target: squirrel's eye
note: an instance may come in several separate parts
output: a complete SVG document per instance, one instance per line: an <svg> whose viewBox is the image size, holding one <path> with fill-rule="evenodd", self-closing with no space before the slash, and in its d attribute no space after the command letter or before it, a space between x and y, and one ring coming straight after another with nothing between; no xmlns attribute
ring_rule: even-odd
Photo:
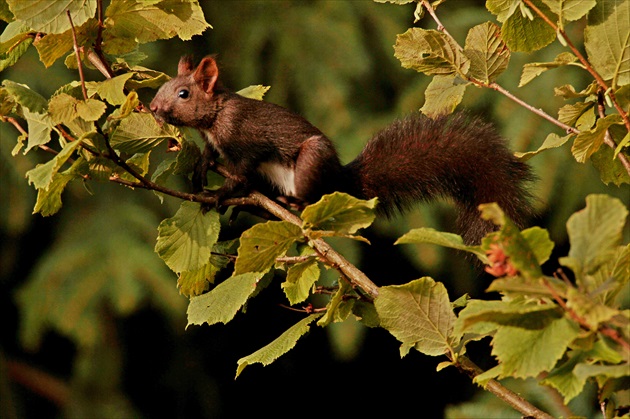
<svg viewBox="0 0 630 419"><path fill-rule="evenodd" d="M184 99L188 98L189 96L189 91L187 89L183 89L178 92L178 97Z"/></svg>

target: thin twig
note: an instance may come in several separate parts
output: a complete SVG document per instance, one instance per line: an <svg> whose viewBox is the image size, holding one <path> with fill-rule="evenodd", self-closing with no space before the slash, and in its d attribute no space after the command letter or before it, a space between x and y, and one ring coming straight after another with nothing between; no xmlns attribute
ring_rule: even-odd
<svg viewBox="0 0 630 419"><path fill-rule="evenodd" d="M588 60L582 55L578 48L576 48L564 30L560 28L539 9L535 6L531 0L522 0L533 10L552 28L563 37L568 46L597 82L599 86L603 89L610 98L614 106L621 116L628 131L630 131L630 119L627 114L617 101L614 93L601 76L592 66Z"/></svg>
<svg viewBox="0 0 630 419"><path fill-rule="evenodd" d="M502 94L508 98L566 131L567 132L579 135L580 131L563 123L545 112L541 109L533 107L517 97L501 86L497 82L486 83L464 75L462 76L475 85L492 89ZM430 4L429 0L422 0L422 4L432 17L438 26L438 30L446 34L461 52L463 49L444 27Z"/></svg>
<svg viewBox="0 0 630 419"><path fill-rule="evenodd" d="M80 53L83 47L79 47L75 27L72 20L70 10L67 10L67 15L71 26L73 38L73 43L74 51L76 56L77 64L81 82L81 86L84 100L88 101L87 89L86 91L85 81Z"/></svg>

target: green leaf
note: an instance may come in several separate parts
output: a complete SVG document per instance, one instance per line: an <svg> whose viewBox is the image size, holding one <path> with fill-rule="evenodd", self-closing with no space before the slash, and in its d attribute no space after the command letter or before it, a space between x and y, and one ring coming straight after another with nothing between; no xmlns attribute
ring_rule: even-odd
<svg viewBox="0 0 630 419"><path fill-rule="evenodd" d="M37 199L34 208L33 213L39 213L45 217L52 215L58 212L62 205L61 195L68 182L77 177L73 174L69 173L55 173L52 178L51 182L46 189L38 189Z"/></svg>
<svg viewBox="0 0 630 419"><path fill-rule="evenodd" d="M575 21L585 16L596 4L598 0L542 0L549 8L552 12L558 16L558 22L563 22L564 20L571 21Z"/></svg>
<svg viewBox="0 0 630 419"><path fill-rule="evenodd" d="M240 274L248 272L266 272L274 266L276 258L284 256L291 245L302 238L302 230L297 225L284 221L269 221L269 222L257 224L242 234L237 259L235 265L235 274Z"/></svg>
<svg viewBox="0 0 630 419"><path fill-rule="evenodd" d="M90 82L86 83L86 88L90 97L96 94L109 103L116 106L124 104L127 99L127 97L124 91L125 83L134 75L133 71L129 73L126 73L101 82Z"/></svg>
<svg viewBox="0 0 630 419"><path fill-rule="evenodd" d="M578 120L580 120L590 109L593 116L592 109L594 109L594 102L577 102L573 104L569 104L565 105L559 109L558 114L558 119L565 124L573 126L576 125ZM585 129L590 129L590 126Z"/></svg>
<svg viewBox="0 0 630 419"><path fill-rule="evenodd" d="M510 377L521 378L534 377L543 372L550 371L564 354L569 344L580 335L580 330L578 325L563 317L552 321L542 329L525 329L518 327L503 326L498 329L492 342L493 349L492 353L501 363L502 368L501 377Z"/></svg>
<svg viewBox="0 0 630 419"><path fill-rule="evenodd" d="M541 265L547 261L551 255L554 247L554 242L550 240L549 233L548 231L539 227L533 227L521 231L521 234L527 242L530 248L534 252L537 262Z"/></svg>
<svg viewBox="0 0 630 419"><path fill-rule="evenodd" d="M515 156L521 160L526 161L545 150L560 147L566 143L572 136L571 134L566 136L562 137L554 133L550 133L545 139L541 145L537 150L528 152L516 152Z"/></svg>
<svg viewBox="0 0 630 419"><path fill-rule="evenodd" d="M519 1L513 0L486 0L486 8L493 14L495 14L500 22L504 22L518 10Z"/></svg>
<svg viewBox="0 0 630 419"><path fill-rule="evenodd" d="M27 1L19 0L7 0L10 9L16 19L22 21L35 31L54 34L63 32L71 28L67 13L68 11L72 18L73 24L78 27L95 15L97 7L97 0L57 0L52 2L49 0L31 0Z"/></svg>
<svg viewBox="0 0 630 419"><path fill-rule="evenodd" d="M69 29L62 33L46 35L35 44L41 60L46 67L50 67L55 61L63 56L73 49L74 39L72 30ZM82 25L76 27L75 30L78 45L89 47L95 42L98 30L98 21L95 19L90 19Z"/></svg>
<svg viewBox="0 0 630 419"><path fill-rule="evenodd" d="M591 155L591 162L598 171L602 182L607 185L612 184L619 186L630 184L630 175L620 160L614 156L614 151L609 147L600 147L599 150ZM614 125L609 132L614 132ZM630 135L627 136L630 140Z"/></svg>
<svg viewBox="0 0 630 419"><path fill-rule="evenodd" d="M464 251L475 254L484 264L488 262L485 251L478 246L471 246L464 244L463 239L457 234L442 232L437 231L431 228L416 228L418 229L413 229L399 238L394 244L419 243L429 243Z"/></svg>
<svg viewBox="0 0 630 419"><path fill-rule="evenodd" d="M24 117L27 121L28 129L28 143L24 152L25 154L34 147L48 143L51 139L52 123L48 114L41 114L32 112L26 108L22 109Z"/></svg>
<svg viewBox="0 0 630 419"><path fill-rule="evenodd" d="M208 263L199 269L194 271L182 272L179 277L177 283L177 287L182 295L189 297L200 295L209 288L209 285L214 282L216 274L230 263L231 259L226 255L235 252L235 245L239 240L228 240L230 241L218 242L213 247L212 254Z"/></svg>
<svg viewBox="0 0 630 419"><path fill-rule="evenodd" d="M586 295L582 293L573 287L569 287L567 294L567 307L572 310L589 326L591 330L596 331L601 323L607 322L615 316L619 314L619 311L598 302Z"/></svg>
<svg viewBox="0 0 630 419"><path fill-rule="evenodd" d="M598 269L602 262L607 260L614 252L621 242L623 229L628 215L628 211L620 200L606 195L589 195L586 199L586 208L572 215L567 222L567 231L571 245L568 257L559 259L561 264L572 269L576 275L578 282L586 274L592 273Z"/></svg>
<svg viewBox="0 0 630 419"><path fill-rule="evenodd" d="M470 60L470 66L469 75L475 79L487 83L494 82L499 75L507 68L510 57L510 51L502 40L499 27L491 22L486 22L470 29L466 39L464 53Z"/></svg>
<svg viewBox="0 0 630 419"><path fill-rule="evenodd" d="M281 285L290 304L293 305L305 301L309 296L313 286L319 278L320 274L320 270L315 259L309 259L308 261L296 264L292 266L288 269L286 281Z"/></svg>
<svg viewBox="0 0 630 419"><path fill-rule="evenodd" d="M572 64L577 61L577 57L571 53L567 52L564 52L555 57L553 62L538 63L540 62L532 63L527 63L523 66L523 70L518 87L522 87L544 72L548 70Z"/></svg>
<svg viewBox="0 0 630 419"><path fill-rule="evenodd" d="M443 76L435 75L425 90L425 102L420 110L426 115L430 117L452 113L459 104L463 98L466 88L471 83L462 81L458 76L450 75Z"/></svg>
<svg viewBox="0 0 630 419"><path fill-rule="evenodd" d="M597 0L542 0L550 9L554 13L559 16L558 17L559 26L562 27L562 21L576 21L587 15L590 10L597 4Z"/></svg>
<svg viewBox="0 0 630 419"><path fill-rule="evenodd" d="M188 326L193 325L201 325L205 323L212 325L220 322L226 324L233 319L237 312L244 306L247 301L257 290L257 286L264 273L256 272L233 276L221 283L209 292L203 295L191 297L187 312L188 320Z"/></svg>
<svg viewBox="0 0 630 419"><path fill-rule="evenodd" d="M395 47L395 57L399 59L404 68L410 68L428 75L446 75L458 73L464 75L468 72L470 65L470 61L458 48L448 36L436 30L426 30L419 28L411 28L403 34L397 36Z"/></svg>
<svg viewBox="0 0 630 419"><path fill-rule="evenodd" d="M1 71L15 64L22 55L27 51L29 46L33 43L34 37L29 34L30 31L28 26L19 21L8 23L0 37L0 71Z"/></svg>
<svg viewBox="0 0 630 419"><path fill-rule="evenodd" d="M68 159L69 159L74 151L81 145L81 141L73 141L75 142L68 143L55 157L45 164L40 164L26 173L26 177L28 178L29 184L33 184L36 189L48 189L52 181L54 176Z"/></svg>
<svg viewBox="0 0 630 419"><path fill-rule="evenodd" d="M155 41L159 39L167 39L177 36L183 40L190 40L194 35L198 35L210 27L205 20L201 8L197 2L176 0L165 0L158 2L150 2L134 0L113 0L106 11L104 38L104 44L108 53L118 55L131 51L139 44Z"/></svg>
<svg viewBox="0 0 630 419"><path fill-rule="evenodd" d="M532 21L521 13L512 13L505 21L501 29L502 36L508 47L511 51L520 52L532 52L543 48L555 40L556 36L556 31L540 18L536 16ZM539 1L534 0L533 3L545 14L549 16L550 10Z"/></svg>
<svg viewBox="0 0 630 419"><path fill-rule="evenodd" d="M472 331L478 323L491 323L496 325L516 327L528 330L539 330L545 328L552 322L562 317L562 312L555 306L533 304L524 302L521 298L510 301L491 301L471 300L475 302L463 309L459 314L458 320L461 324L459 331L464 332Z"/></svg>
<svg viewBox="0 0 630 419"><path fill-rule="evenodd" d="M254 363L260 363L266 366L271 363L294 347L298 340L310 330L310 324L321 316L321 313L316 313L304 318L286 331L280 336L272 342L248 356L239 359L237 363L238 365L236 375L237 378L247 366Z"/></svg>
<svg viewBox="0 0 630 419"><path fill-rule="evenodd" d="M209 261L212 247L217 241L220 229L219 214L215 211L204 211L198 203L184 201L177 212L173 217L163 220L158 227L158 237L155 250L158 254L174 272L180 272L193 271L201 268Z"/></svg>
<svg viewBox="0 0 630 419"><path fill-rule="evenodd" d="M335 192L335 193L323 196L317 203L307 206L304 210L302 214L305 229L313 229L334 231L340 234L353 234L361 228L365 228L372 224L375 218L374 209L377 202L376 198L367 201L358 199L344 193Z"/></svg>
<svg viewBox="0 0 630 419"><path fill-rule="evenodd" d="M267 91L270 89L270 86L256 85L252 85L238 91L236 93L240 95L251 99L262 100Z"/></svg>
<svg viewBox="0 0 630 419"><path fill-rule="evenodd" d="M147 152L166 139L170 139L179 140L179 131L173 126L166 124L159 126L151 113L132 113L129 117L122 119L110 138L110 144L117 150L131 154Z"/></svg>
<svg viewBox="0 0 630 419"><path fill-rule="evenodd" d="M584 32L584 45L590 62L598 73L606 80L613 80L613 88L630 84L630 3L625 0L599 0L588 16L588 24Z"/></svg>
<svg viewBox="0 0 630 419"><path fill-rule="evenodd" d="M3 80L2 85L13 98L18 103L23 107L34 113L42 114L46 112L49 104L45 98L29 88L29 87L23 84L16 83L9 80Z"/></svg>
<svg viewBox="0 0 630 419"><path fill-rule="evenodd" d="M603 143L606 132L610 126L623 124L621 116L617 114L612 114L602 118L598 119L595 128L591 130L581 132L576 138L572 147L572 152L576 160L581 163L585 163L591 156L595 152L596 152Z"/></svg>
<svg viewBox="0 0 630 419"><path fill-rule="evenodd" d="M386 286L380 288L379 294L374 303L381 321L381 326L386 329L406 347L412 347L425 354L435 356L442 355L450 350L452 346L452 335L455 318L444 284L438 283L427 276L404 285Z"/></svg>
<svg viewBox="0 0 630 419"><path fill-rule="evenodd" d="M579 377L574 374L574 370L577 365L585 361L587 357L585 353L581 351L574 351L575 353L571 354L570 359L551 371L540 383L552 386L562 394L565 403L567 403L581 393L586 383L586 377Z"/></svg>

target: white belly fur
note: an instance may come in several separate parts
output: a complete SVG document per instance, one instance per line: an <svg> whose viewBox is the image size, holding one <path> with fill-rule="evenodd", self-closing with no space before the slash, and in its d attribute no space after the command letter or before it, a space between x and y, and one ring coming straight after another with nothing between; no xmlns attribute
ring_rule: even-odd
<svg viewBox="0 0 630 419"><path fill-rule="evenodd" d="M276 186L283 195L288 196L295 196L296 192L295 187L295 173L293 168L282 165L278 163L271 163L267 162L262 164L258 167L258 172L268 179L272 184Z"/></svg>

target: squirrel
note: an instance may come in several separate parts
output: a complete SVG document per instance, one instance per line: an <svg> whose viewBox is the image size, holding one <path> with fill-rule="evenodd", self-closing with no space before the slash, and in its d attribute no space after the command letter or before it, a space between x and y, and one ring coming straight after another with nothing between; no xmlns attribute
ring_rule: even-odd
<svg viewBox="0 0 630 419"><path fill-rule="evenodd" d="M505 141L489 123L463 112L430 118L418 113L396 121L375 135L356 158L347 165L342 165L332 141L303 117L283 107L267 102L243 97L225 88L219 79L219 70L215 59L208 55L195 67L191 57L182 57L178 63L178 75L162 85L149 106L158 121L197 129L206 142L203 178L218 154L232 174L216 192L218 201L250 190L257 182L271 186L283 196L305 203L316 202L323 194L341 191L362 199L379 198L378 212L387 216L410 209L413 203L451 197L458 210L458 230L467 244L478 244L483 236L495 228L491 222L481 219L478 204L496 202L520 228L532 214L531 196L526 184L535 179L528 165L520 161L510 152Z"/></svg>

